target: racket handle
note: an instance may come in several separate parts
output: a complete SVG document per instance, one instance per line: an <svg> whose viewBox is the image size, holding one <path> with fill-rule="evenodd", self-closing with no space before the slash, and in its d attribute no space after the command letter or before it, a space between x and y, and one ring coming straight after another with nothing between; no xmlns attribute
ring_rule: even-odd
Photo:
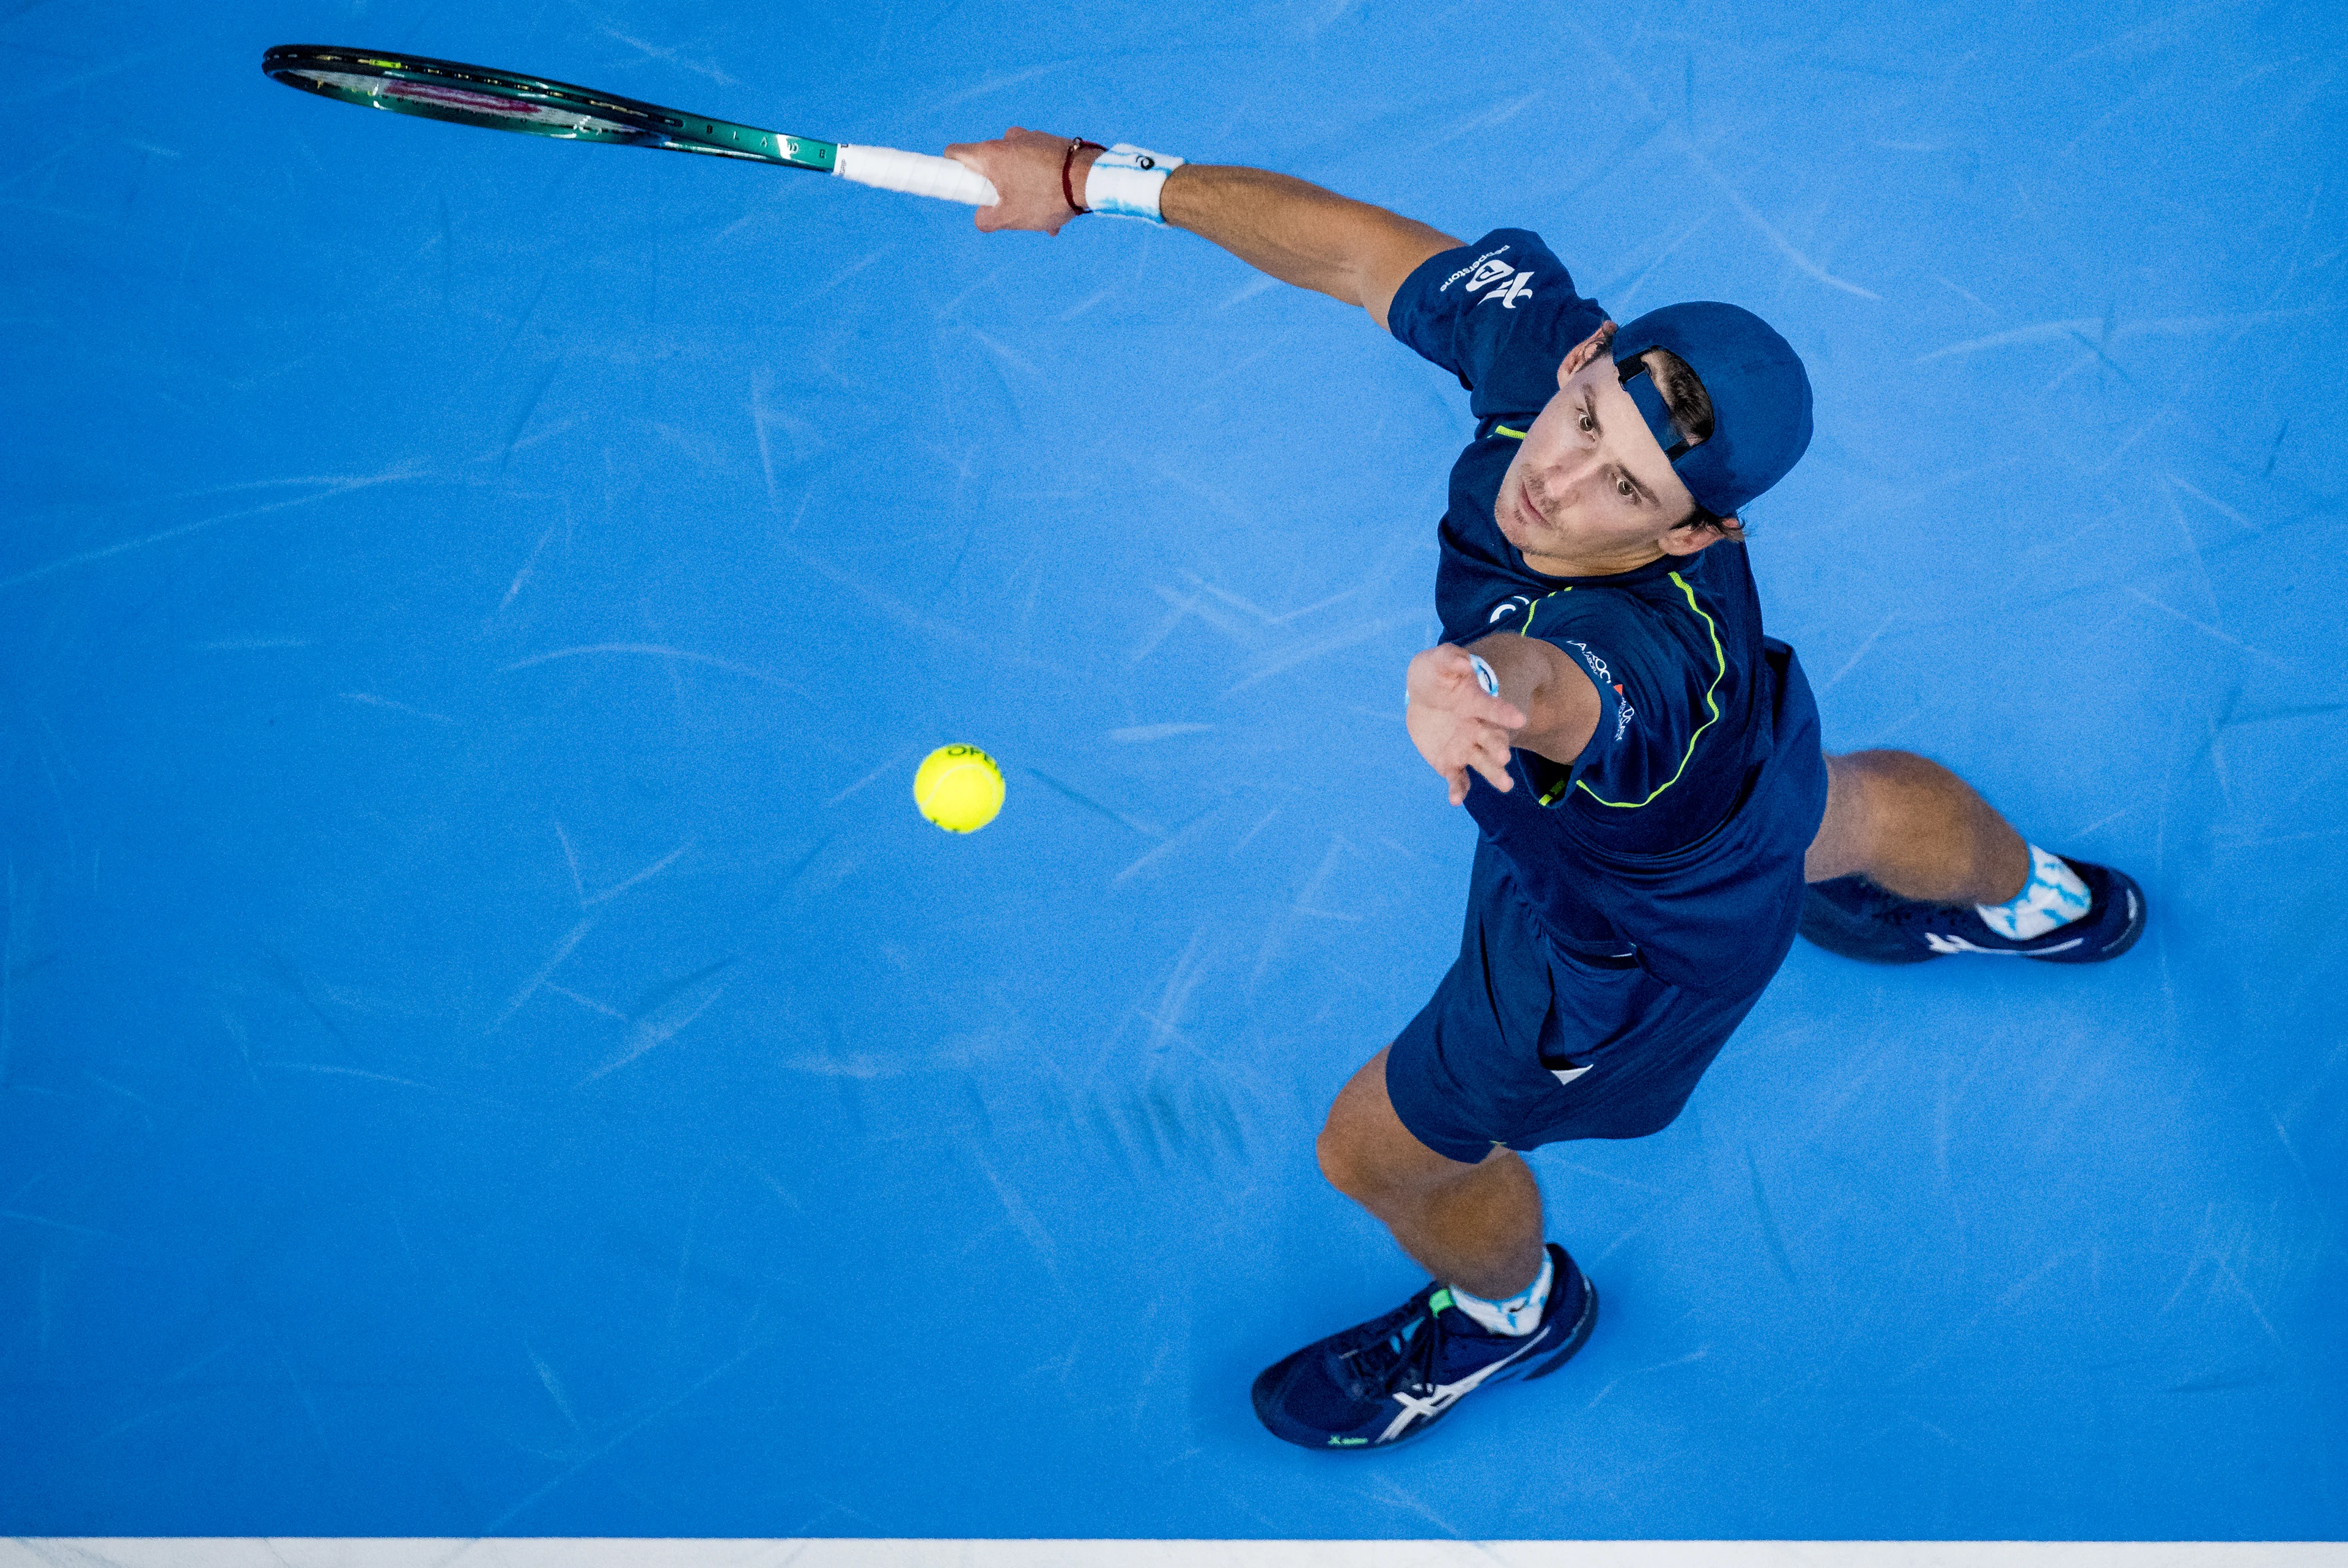
<svg viewBox="0 0 2348 1568"><path fill-rule="evenodd" d="M945 158L884 148L839 144L832 172L850 180L878 188L981 206L995 204L1000 197L992 183L970 167Z"/></svg>

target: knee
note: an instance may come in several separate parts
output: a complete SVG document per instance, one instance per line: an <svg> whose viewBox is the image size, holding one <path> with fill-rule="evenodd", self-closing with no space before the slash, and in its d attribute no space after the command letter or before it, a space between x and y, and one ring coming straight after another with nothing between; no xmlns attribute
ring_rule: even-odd
<svg viewBox="0 0 2348 1568"><path fill-rule="evenodd" d="M1388 1214L1476 1167L1462 1165L1420 1143L1396 1113L1385 1090L1386 1052L1381 1051L1354 1075L1334 1102L1315 1144L1318 1162L1324 1177L1339 1191L1375 1214Z"/></svg>
<svg viewBox="0 0 2348 1568"><path fill-rule="evenodd" d="M1365 1140L1350 1135L1341 1107L1334 1108L1316 1141L1316 1156L1322 1174L1339 1192L1365 1205L1384 1189L1373 1153Z"/></svg>
<svg viewBox="0 0 2348 1568"><path fill-rule="evenodd" d="M1336 1190L1375 1213L1406 1201L1430 1182L1429 1173L1417 1168L1421 1163L1440 1163L1437 1157L1414 1144L1407 1150L1396 1147L1393 1137L1380 1138L1377 1129L1342 1097L1332 1112L1316 1141L1316 1156L1323 1174Z"/></svg>
<svg viewBox="0 0 2348 1568"><path fill-rule="evenodd" d="M1943 766L1918 754L1900 751L1877 749L1847 753L1828 758L1830 774L1839 774L1863 795L1891 795L1918 791L1938 791L1954 777Z"/></svg>
<svg viewBox="0 0 2348 1568"><path fill-rule="evenodd" d="M1941 794L1953 776L1939 764L1914 753L1891 750L1871 750L1828 756L1829 800L1839 829L1852 847L1863 852L1876 845L1885 830L1910 816L1918 805Z"/></svg>

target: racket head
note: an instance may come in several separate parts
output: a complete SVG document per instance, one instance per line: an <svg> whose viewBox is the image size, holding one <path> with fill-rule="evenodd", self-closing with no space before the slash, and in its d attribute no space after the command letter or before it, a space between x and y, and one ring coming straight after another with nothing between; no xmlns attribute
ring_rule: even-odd
<svg viewBox="0 0 2348 1568"><path fill-rule="evenodd" d="M733 124L545 77L396 52L310 45L288 45L265 50L262 69L282 84L343 102L453 123L559 138L692 152L829 171L836 161L834 144Z"/></svg>

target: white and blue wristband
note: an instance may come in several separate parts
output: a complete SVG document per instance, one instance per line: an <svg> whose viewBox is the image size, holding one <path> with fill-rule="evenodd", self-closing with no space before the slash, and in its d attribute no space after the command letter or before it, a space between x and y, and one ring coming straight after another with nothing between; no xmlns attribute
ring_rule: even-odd
<svg viewBox="0 0 2348 1568"><path fill-rule="evenodd" d="M1497 674L1488 661L1478 655L1470 653L1468 657L1474 673L1479 686L1488 696L1500 697L1500 688ZM1405 709L1410 706L1410 694L1406 681L1405 694Z"/></svg>
<svg viewBox="0 0 2348 1568"><path fill-rule="evenodd" d="M1169 174L1186 161L1181 158L1161 155L1130 144L1117 143L1100 155L1091 166L1086 179L1085 200L1088 210L1112 216L1139 219L1163 225L1165 220L1160 207L1160 195Z"/></svg>

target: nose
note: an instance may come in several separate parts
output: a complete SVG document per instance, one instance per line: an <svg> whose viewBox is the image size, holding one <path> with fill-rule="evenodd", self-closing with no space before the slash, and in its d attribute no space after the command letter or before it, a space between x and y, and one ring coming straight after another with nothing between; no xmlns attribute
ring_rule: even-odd
<svg viewBox="0 0 2348 1568"><path fill-rule="evenodd" d="M1579 451L1567 454L1539 470L1539 490L1548 504L1546 509L1552 517L1578 504L1601 478L1605 463L1595 452Z"/></svg>

